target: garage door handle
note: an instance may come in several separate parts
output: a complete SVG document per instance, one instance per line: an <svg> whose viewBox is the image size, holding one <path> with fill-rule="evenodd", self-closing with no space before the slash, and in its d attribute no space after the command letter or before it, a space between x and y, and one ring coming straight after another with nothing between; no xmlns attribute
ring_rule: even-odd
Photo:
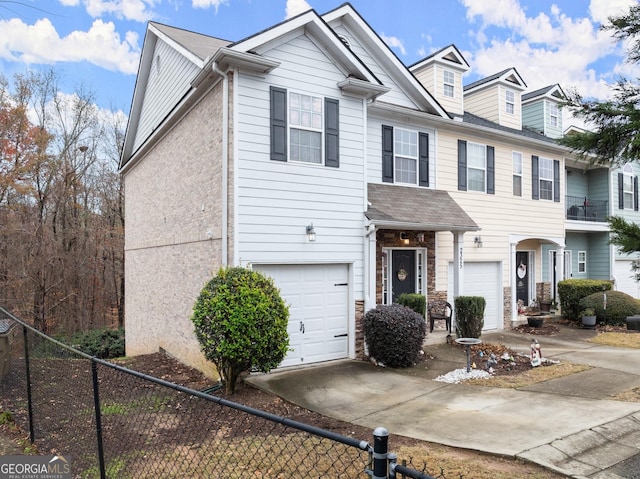
<svg viewBox="0 0 640 479"><path fill-rule="evenodd" d="M347 337L348 335L348 333L346 333L342 334L334 335L335 338L342 337Z"/></svg>
<svg viewBox="0 0 640 479"><path fill-rule="evenodd" d="M348 286L348 283L335 283L334 286Z"/></svg>

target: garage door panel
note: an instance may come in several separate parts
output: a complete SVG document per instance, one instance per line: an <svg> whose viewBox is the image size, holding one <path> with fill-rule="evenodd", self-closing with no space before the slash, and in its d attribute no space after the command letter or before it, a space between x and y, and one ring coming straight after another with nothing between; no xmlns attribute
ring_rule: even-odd
<svg viewBox="0 0 640 479"><path fill-rule="evenodd" d="M615 263L616 290L621 291L635 298L640 298L640 291L638 282L635 281L634 274L631 268L632 264L632 260L616 260Z"/></svg>
<svg viewBox="0 0 640 479"><path fill-rule="evenodd" d="M280 290L282 297L289 306L290 316L288 329L292 351L287 356L280 366L297 365L348 357L348 338L345 336L348 330L348 266L344 264L332 264L330 265L253 265L256 269L273 278L276 285ZM300 331L301 322L304 326L304 332Z"/></svg>
<svg viewBox="0 0 640 479"><path fill-rule="evenodd" d="M496 262L472 262L474 263L464 263L463 296L481 296L485 298L486 304L483 330L488 330L497 329L500 323L500 318L502 311L503 297L501 285L501 272L500 263ZM453 288L453 265L450 263L449 272L449 291L452 292Z"/></svg>

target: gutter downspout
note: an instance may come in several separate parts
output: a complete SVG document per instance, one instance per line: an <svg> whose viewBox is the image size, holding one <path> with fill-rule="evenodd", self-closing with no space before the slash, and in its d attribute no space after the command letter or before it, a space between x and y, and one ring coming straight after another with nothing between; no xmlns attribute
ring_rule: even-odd
<svg viewBox="0 0 640 479"><path fill-rule="evenodd" d="M223 99L222 152L222 189L221 193L222 197L221 242L221 266L227 266L228 262L228 189L228 166L229 161L228 144L229 109L228 105L229 95L229 78L227 73L219 69L218 65L214 62L212 65L212 71L223 78Z"/></svg>

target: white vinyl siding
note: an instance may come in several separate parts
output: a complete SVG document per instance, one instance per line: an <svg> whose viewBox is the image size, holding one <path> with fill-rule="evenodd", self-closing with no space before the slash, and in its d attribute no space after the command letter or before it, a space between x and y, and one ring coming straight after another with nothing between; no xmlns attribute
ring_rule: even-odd
<svg viewBox="0 0 640 479"><path fill-rule="evenodd" d="M133 147L133 152L147 139L165 118L184 95L191 87L190 82L200 70L195 65L159 38L156 45L144 98L140 112L140 118Z"/></svg>
<svg viewBox="0 0 640 479"><path fill-rule="evenodd" d="M363 277L362 214L364 206L365 182L363 178L364 146L364 110L362 100L341 95L336 83L344 79L344 75L324 53L305 35L301 35L264 53L268 57L280 62L280 66L269 74L269 84L261 77L240 74L238 78L236 103L237 111L236 145L234 175L236 197L232 206L237 223L233 225L235 240L234 247L237 262L299 263L328 261L353 264L354 288L358 292L356 298L362 298ZM337 98L340 102L340 168L321 168L301 162L270 161L269 90L271 84L293 92L324 98ZM317 235L314 244L306 240L306 226L312 222Z"/></svg>

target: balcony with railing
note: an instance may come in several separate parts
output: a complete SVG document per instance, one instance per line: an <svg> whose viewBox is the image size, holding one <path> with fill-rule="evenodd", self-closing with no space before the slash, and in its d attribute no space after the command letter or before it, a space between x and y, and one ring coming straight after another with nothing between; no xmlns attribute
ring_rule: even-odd
<svg viewBox="0 0 640 479"><path fill-rule="evenodd" d="M571 220L595 222L605 222L608 215L608 201L604 200L593 200L587 197L581 196L566 196L565 204L567 209L566 214L566 219Z"/></svg>

